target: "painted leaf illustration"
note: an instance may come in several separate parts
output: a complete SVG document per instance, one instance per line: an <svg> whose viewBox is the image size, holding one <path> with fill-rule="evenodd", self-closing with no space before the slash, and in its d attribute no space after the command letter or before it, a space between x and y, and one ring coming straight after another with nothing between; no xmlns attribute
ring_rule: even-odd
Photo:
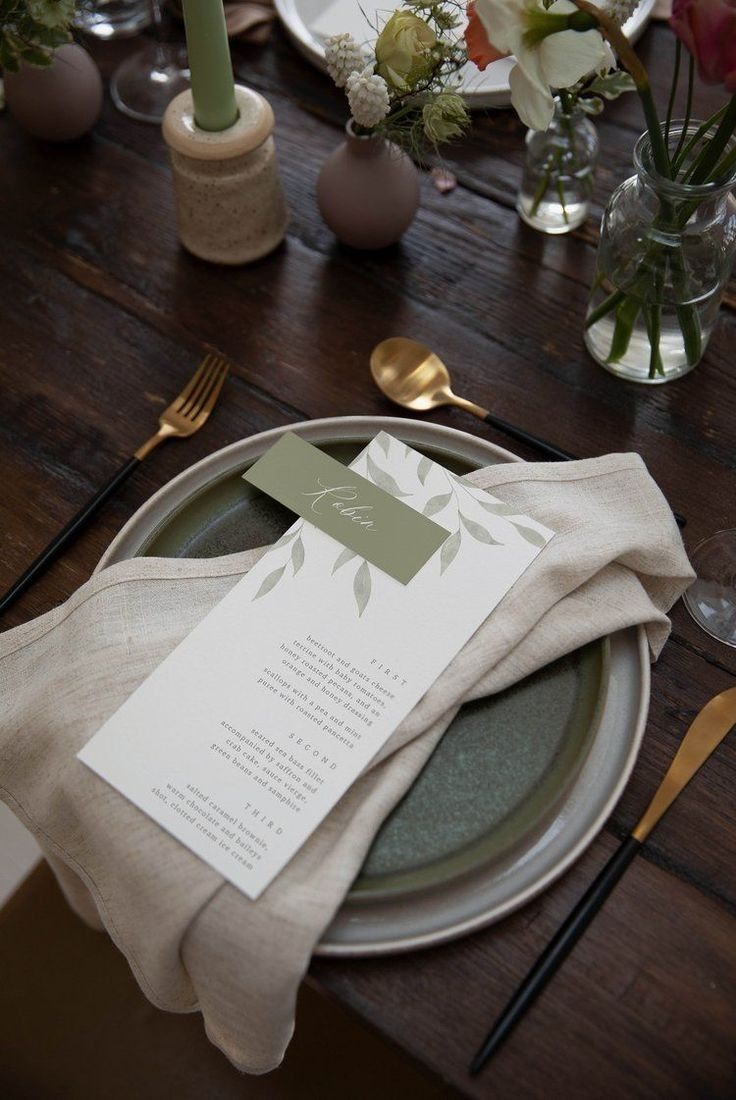
<svg viewBox="0 0 736 1100"><path fill-rule="evenodd" d="M332 570L332 575L345 564L353 558L357 556L356 552L353 551L348 548L344 548L341 552L336 560Z"/></svg>
<svg viewBox="0 0 736 1100"><path fill-rule="evenodd" d="M424 485L427 477L431 469L432 465L431 461L424 455L420 460L417 471L420 483Z"/></svg>
<svg viewBox="0 0 736 1100"><path fill-rule="evenodd" d="M494 515L503 516L518 514L518 507L500 502L496 502L481 500L477 501L485 510Z"/></svg>
<svg viewBox="0 0 736 1100"><path fill-rule="evenodd" d="M432 497L428 500L423 509L423 514L428 517L432 516L446 507L450 500L452 495L450 492L445 494L439 494Z"/></svg>
<svg viewBox="0 0 736 1100"><path fill-rule="evenodd" d="M301 529L301 525L293 531L288 531L275 543L273 549L278 548L288 544L288 543L294 539Z"/></svg>
<svg viewBox="0 0 736 1100"><path fill-rule="evenodd" d="M390 438L387 434L382 432L376 437L376 441L383 451L387 458L389 453Z"/></svg>
<svg viewBox="0 0 736 1100"><path fill-rule="evenodd" d="M461 511L460 516L461 522L470 535L478 541L490 545L499 545L498 541L494 539L486 529L476 522L468 518Z"/></svg>
<svg viewBox="0 0 736 1100"><path fill-rule="evenodd" d="M268 574L262 583L253 599L258 599L272 590L282 577L286 568L284 565Z"/></svg>
<svg viewBox="0 0 736 1100"><path fill-rule="evenodd" d="M459 528L442 544L440 555L440 573L442 574L449 566L457 555L461 542L461 532Z"/></svg>
<svg viewBox="0 0 736 1100"><path fill-rule="evenodd" d="M546 546L547 541L543 535L534 529L523 526L521 525L515 524L513 525L526 541L535 546L540 547Z"/></svg>
<svg viewBox="0 0 736 1100"><path fill-rule="evenodd" d="M368 470L370 477L378 487L396 497L405 497L411 495L402 491L392 476L378 467L368 452L367 459Z"/></svg>
<svg viewBox="0 0 736 1100"><path fill-rule="evenodd" d="M369 601L371 593L371 582L370 571L367 562L364 560L356 572L353 585L354 594L358 610L359 616L362 616L363 612Z"/></svg>
<svg viewBox="0 0 736 1100"><path fill-rule="evenodd" d="M291 552L291 558L294 576L296 575L303 565L305 558L305 554L301 536L293 544Z"/></svg>

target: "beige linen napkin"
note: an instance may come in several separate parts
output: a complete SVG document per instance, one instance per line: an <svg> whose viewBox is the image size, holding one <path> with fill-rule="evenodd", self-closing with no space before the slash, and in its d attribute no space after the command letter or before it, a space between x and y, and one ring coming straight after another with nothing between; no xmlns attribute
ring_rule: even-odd
<svg viewBox="0 0 736 1100"><path fill-rule="evenodd" d="M277 1067L292 1034L296 992L315 946L357 873L379 824L412 782L463 701L499 690L595 638L638 623L645 626L654 659L670 631L666 613L693 577L670 510L638 456L628 454L570 463L502 464L472 474L468 479L551 527L556 535L291 862L255 903L248 899L77 760L75 754L134 689L258 559L261 549L210 560L139 559L103 569L60 608L0 636L0 795L39 840L74 910L94 927L105 927L128 961L142 989L154 1004L170 1011L202 1011L208 1036L238 1068L258 1074Z"/></svg>

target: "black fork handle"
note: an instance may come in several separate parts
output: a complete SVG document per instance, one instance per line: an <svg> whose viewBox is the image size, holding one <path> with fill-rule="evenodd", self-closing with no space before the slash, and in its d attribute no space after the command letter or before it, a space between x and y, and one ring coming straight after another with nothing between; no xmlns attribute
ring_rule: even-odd
<svg viewBox="0 0 736 1100"><path fill-rule="evenodd" d="M121 466L108 482L99 489L53 539L26 570L0 599L0 614L6 611L49 566L85 527L102 506L127 479L140 464L140 458L132 457Z"/></svg>

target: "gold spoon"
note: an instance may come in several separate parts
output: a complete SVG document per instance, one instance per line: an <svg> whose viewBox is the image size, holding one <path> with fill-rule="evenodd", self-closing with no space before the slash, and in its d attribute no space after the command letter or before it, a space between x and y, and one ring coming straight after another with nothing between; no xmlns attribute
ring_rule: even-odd
<svg viewBox="0 0 736 1100"><path fill-rule="evenodd" d="M418 411L426 411L445 405L456 405L513 438L538 449L554 460L576 461L576 456L494 415L487 410L456 394L452 391L449 373L443 361L430 349L418 342L405 337L393 337L383 341L374 347L370 359L371 374L377 386L389 399L406 408ZM677 525L684 528L686 521L683 516L674 511Z"/></svg>
<svg viewBox="0 0 736 1100"><path fill-rule="evenodd" d="M441 359L428 348L414 340L402 337L385 339L373 349L370 359L371 373L376 384L387 397L403 407L419 411L427 411L443 405L456 405L515 439L539 449L555 460L573 460L575 456L493 415L489 411L454 393L451 388L449 373Z"/></svg>
<svg viewBox="0 0 736 1100"><path fill-rule="evenodd" d="M721 692L706 703L689 727L665 776L645 812L631 833L618 848L573 910L527 975L489 1033L470 1064L469 1071L473 1075L479 1072L491 1056L496 1051L542 990L585 930L653 829L681 792L730 731L736 724L736 687Z"/></svg>

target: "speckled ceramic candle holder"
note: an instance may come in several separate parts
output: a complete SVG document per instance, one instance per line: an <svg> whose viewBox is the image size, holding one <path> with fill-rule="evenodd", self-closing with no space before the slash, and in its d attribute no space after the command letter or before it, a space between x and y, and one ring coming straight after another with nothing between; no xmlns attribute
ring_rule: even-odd
<svg viewBox="0 0 736 1100"><path fill-rule="evenodd" d="M219 264L241 264L258 259L273 250L285 236L288 214L280 183L272 134L275 119L269 104L258 92L236 85L235 92L239 115L234 125L223 131L206 131L196 126L191 91L182 92L168 105L163 122L163 135L170 151L177 210L178 233L182 244L197 257Z"/></svg>

